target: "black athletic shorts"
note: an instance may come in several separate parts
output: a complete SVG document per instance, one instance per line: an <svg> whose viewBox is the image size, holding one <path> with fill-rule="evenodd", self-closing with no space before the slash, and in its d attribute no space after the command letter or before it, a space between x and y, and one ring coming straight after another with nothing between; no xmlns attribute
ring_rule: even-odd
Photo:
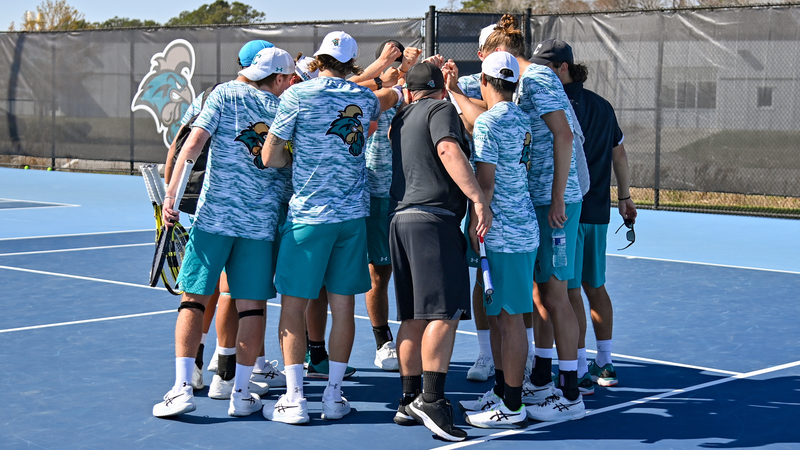
<svg viewBox="0 0 800 450"><path fill-rule="evenodd" d="M470 320L470 282L466 256L467 242L460 228L459 218L416 211L396 213L390 222L389 243L399 321L411 319L430 320Z"/></svg>

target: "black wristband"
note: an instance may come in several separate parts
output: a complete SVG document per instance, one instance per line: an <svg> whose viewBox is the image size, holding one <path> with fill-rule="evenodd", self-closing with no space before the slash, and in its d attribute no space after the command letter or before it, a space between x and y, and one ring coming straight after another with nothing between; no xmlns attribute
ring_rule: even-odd
<svg viewBox="0 0 800 450"><path fill-rule="evenodd" d="M380 77L376 77L373 81L375 82L377 86L377 90L379 90L383 88L383 82L381 78Z"/></svg>
<svg viewBox="0 0 800 450"><path fill-rule="evenodd" d="M631 196L627 196L629 197L622 198L618 198L618 201L622 201L627 200L631 198Z"/></svg>

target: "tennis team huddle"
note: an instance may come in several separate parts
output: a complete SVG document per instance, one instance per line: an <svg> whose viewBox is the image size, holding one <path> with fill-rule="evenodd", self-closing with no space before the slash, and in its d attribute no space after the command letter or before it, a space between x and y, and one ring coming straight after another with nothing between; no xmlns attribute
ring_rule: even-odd
<svg viewBox="0 0 800 450"><path fill-rule="evenodd" d="M618 382L611 360L611 305L605 290L605 239L609 218L611 165L617 177L620 214L631 229L637 213L629 194L627 160L613 109L605 100L582 87L588 70L573 61L572 48L553 38L538 44L529 61L516 17L509 15L480 31L481 74L459 77L457 65L436 54L419 63L421 51L390 39L379 46L375 62L363 70L354 64L359 54L355 40L344 32L328 33L314 57L294 57L265 41L249 41L240 52L238 77L197 98L183 120L194 118L188 138L165 175L169 182L163 208L164 224L179 219L174 196L185 161L195 159L209 140L207 168L179 278L183 294L175 331L176 384L152 410L157 418L195 411L193 388L202 388L202 347L217 303L218 346L211 363L216 369L209 396L230 399L228 414L242 417L261 410L267 420L295 424L310 422L303 390L303 375L328 379L322 398L322 419L338 420L352 410L341 392L342 380L356 371L347 365L355 336L354 295L364 293L376 341L376 366L399 373L403 392L394 421L400 425L422 424L445 440L460 441L468 434L454 425L453 408L445 396L445 382L459 320L476 318L481 353L467 378L483 381L494 374L495 386L478 400L459 402L469 425L486 428L525 428L530 420L553 421L583 418L585 411L582 396L594 392L593 382L608 386ZM281 293L279 336L285 370L266 362L264 351L266 303ZM469 266L476 267L479 239L484 241L495 290L492 297L470 287ZM581 286L589 297L599 356L588 366L583 340L587 328ZM388 327L388 280L393 275L400 327L395 338ZM273 404L263 405L258 393L285 386L287 391ZM333 318L327 352L324 337L328 305ZM557 377L551 373L554 341L559 360Z"/></svg>

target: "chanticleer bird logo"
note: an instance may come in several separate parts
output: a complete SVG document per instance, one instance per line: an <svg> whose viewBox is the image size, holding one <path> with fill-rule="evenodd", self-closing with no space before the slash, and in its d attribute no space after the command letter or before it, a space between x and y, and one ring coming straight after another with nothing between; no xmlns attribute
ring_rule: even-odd
<svg viewBox="0 0 800 450"><path fill-rule="evenodd" d="M532 137L530 133L526 132L525 138L521 155L520 164L524 164L528 172L531 167L531 160L530 156L531 148Z"/></svg>
<svg viewBox="0 0 800 450"><path fill-rule="evenodd" d="M362 152L365 143L363 123L358 118L364 115L361 108L356 105L352 104L345 107L344 111L339 111L339 117L333 121L326 135L334 135L340 137L345 143L349 145L349 153L354 156L359 156Z"/></svg>
<svg viewBox="0 0 800 450"><path fill-rule="evenodd" d="M132 111L145 111L151 115L155 121L157 132L161 134L166 148L170 146L181 125L180 121L192 102L195 96L191 82L194 70L195 60L194 48L187 40L177 39L168 44L163 51L153 55L150 61L150 70L141 81L132 101L131 107Z"/></svg>
<svg viewBox="0 0 800 450"><path fill-rule="evenodd" d="M265 169L262 159L261 154L267 136L269 132L269 126L262 122L258 122L250 125L239 133L235 140L241 142L245 145L252 156L254 156L253 163L259 169ZM291 141L287 141L283 148L291 153L293 152Z"/></svg>

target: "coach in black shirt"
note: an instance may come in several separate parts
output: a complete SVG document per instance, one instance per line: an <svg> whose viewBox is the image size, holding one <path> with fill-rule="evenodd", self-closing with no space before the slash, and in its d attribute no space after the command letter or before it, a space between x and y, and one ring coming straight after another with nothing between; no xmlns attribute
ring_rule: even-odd
<svg viewBox="0 0 800 450"><path fill-rule="evenodd" d="M468 162L469 147L464 128L452 103L441 100L447 96L442 71L433 64L423 63L412 67L407 76L406 107L399 111L392 122L389 136L392 147L393 177L390 192L390 210L394 214L390 224L389 243L394 275L398 318L402 322L396 338L403 396L394 420L401 425L419 421L444 440L461 441L468 434L454 426L452 407L444 396L445 382L459 318L469 318L470 304L469 276L466 255L467 242L460 230L460 222L466 211L468 198L474 203L474 212L478 220L477 233L483 237L491 225L492 214Z"/></svg>

